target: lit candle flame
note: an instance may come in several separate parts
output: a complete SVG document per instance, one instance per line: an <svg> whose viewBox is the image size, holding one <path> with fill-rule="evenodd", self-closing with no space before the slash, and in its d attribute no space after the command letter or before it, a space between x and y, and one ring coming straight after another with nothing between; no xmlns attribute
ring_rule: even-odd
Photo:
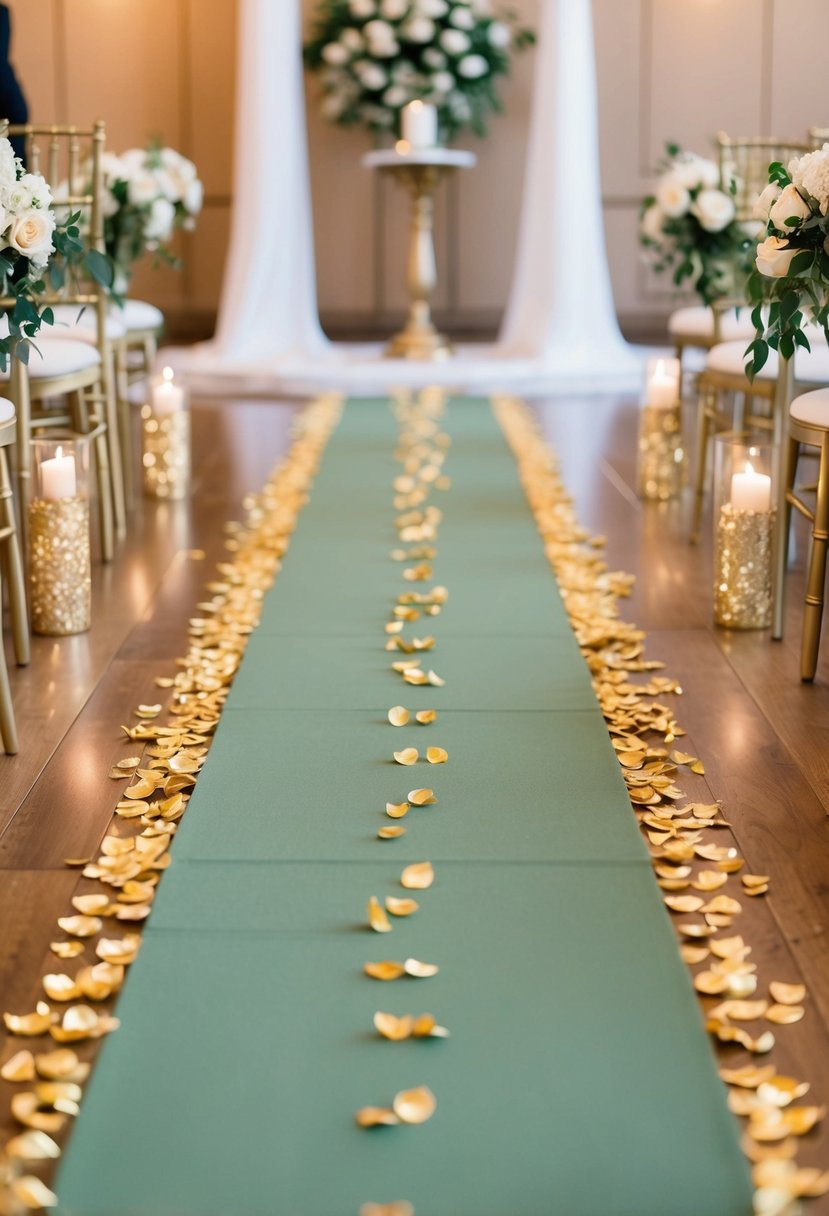
<svg viewBox="0 0 829 1216"><path fill-rule="evenodd" d="M63 455L63 448L59 444L56 451L56 459L61 459Z"/></svg>
<svg viewBox="0 0 829 1216"><path fill-rule="evenodd" d="M751 462L747 462L744 471L746 475L750 476L754 475L755 471Z"/></svg>
<svg viewBox="0 0 829 1216"><path fill-rule="evenodd" d="M168 366L163 369L162 375L164 382L170 383L173 381L174 375L173 369Z"/></svg>

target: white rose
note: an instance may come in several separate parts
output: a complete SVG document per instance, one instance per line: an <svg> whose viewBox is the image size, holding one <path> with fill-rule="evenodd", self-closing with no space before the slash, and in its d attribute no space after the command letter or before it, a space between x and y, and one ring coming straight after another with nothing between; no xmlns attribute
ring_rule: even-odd
<svg viewBox="0 0 829 1216"><path fill-rule="evenodd" d="M149 242L163 242L169 239L172 233L175 219L175 209L173 205L168 199L159 197L154 200L144 226L144 237Z"/></svg>
<svg viewBox="0 0 829 1216"><path fill-rule="evenodd" d="M505 49L510 45L511 39L511 29L503 22L495 20L489 26L487 32L487 37L490 45L497 49Z"/></svg>
<svg viewBox="0 0 829 1216"><path fill-rule="evenodd" d="M159 191L155 176L151 173L145 172L129 178L127 193L129 202L135 206L145 206L157 199Z"/></svg>
<svg viewBox="0 0 829 1216"><path fill-rule="evenodd" d="M8 235L8 245L27 258L37 267L45 266L53 250L52 237L54 226L54 218L49 211L34 210L20 216L13 222Z"/></svg>
<svg viewBox="0 0 829 1216"><path fill-rule="evenodd" d="M144 173L146 166L146 153L145 149L133 148L121 154L120 159L126 175L126 179Z"/></svg>
<svg viewBox="0 0 829 1216"><path fill-rule="evenodd" d="M18 188L24 188L28 190L35 206L42 208L48 208L52 202L52 192L46 180L39 174L25 173L18 182Z"/></svg>
<svg viewBox="0 0 829 1216"><path fill-rule="evenodd" d="M362 36L359 31L353 28L347 28L341 32L339 40L342 45L350 51L357 52L363 49L364 41Z"/></svg>
<svg viewBox="0 0 829 1216"><path fill-rule="evenodd" d="M371 17L377 12L376 7L375 0L350 0L349 6L352 14L359 18Z"/></svg>
<svg viewBox="0 0 829 1216"><path fill-rule="evenodd" d="M387 22L379 19L375 19L367 23L363 28L363 34L370 42L386 43L394 41L394 28Z"/></svg>
<svg viewBox="0 0 829 1216"><path fill-rule="evenodd" d="M17 170L16 158L11 144L7 138L1 138L0 143L0 187L10 188L16 182Z"/></svg>
<svg viewBox="0 0 829 1216"><path fill-rule="evenodd" d="M692 205L691 210L705 230L711 232L718 232L724 229L735 217L735 207L733 199L719 189L702 189Z"/></svg>
<svg viewBox="0 0 829 1216"><path fill-rule="evenodd" d="M433 47L428 47L422 53L421 57L424 64L432 69L439 70L445 67L447 62L445 54L437 48Z"/></svg>
<svg viewBox="0 0 829 1216"><path fill-rule="evenodd" d="M448 54L458 56L465 54L470 48L470 40L466 33L457 29L446 29L441 33L439 41L441 46Z"/></svg>
<svg viewBox="0 0 829 1216"><path fill-rule="evenodd" d="M457 68L459 75L467 79L476 79L485 75L489 69L488 61L481 55L474 54L463 57L460 61Z"/></svg>
<svg viewBox="0 0 829 1216"><path fill-rule="evenodd" d="M672 165L671 171L676 180L688 189L694 189L701 186L705 188L713 188L719 186L719 170L717 164L694 153L682 153L676 157Z"/></svg>
<svg viewBox="0 0 829 1216"><path fill-rule="evenodd" d="M385 105L391 108L398 108L407 103L410 99L410 94L408 90L398 85L393 85L385 91L382 99Z"/></svg>
<svg viewBox="0 0 829 1216"><path fill-rule="evenodd" d="M770 182L763 190L755 202L752 213L754 218L764 222L768 222L771 208L774 203L781 194L781 187L776 183Z"/></svg>
<svg viewBox="0 0 829 1216"><path fill-rule="evenodd" d="M423 16L416 16L409 19L401 28L401 36L408 41L419 44L429 43L435 36L435 24L430 18Z"/></svg>
<svg viewBox="0 0 829 1216"><path fill-rule="evenodd" d="M416 7L418 12L424 16L432 18L441 18L447 13L449 6L446 0L416 0Z"/></svg>
<svg viewBox="0 0 829 1216"><path fill-rule="evenodd" d="M348 61L349 55L347 48L337 41L326 45L322 48L321 56L326 63L336 66L342 65Z"/></svg>
<svg viewBox="0 0 829 1216"><path fill-rule="evenodd" d="M794 185L790 184L784 188L769 210L769 218L776 229L782 230L788 227L798 227L798 221L803 221L811 217L811 209ZM787 223L792 218L796 222L792 224Z"/></svg>
<svg viewBox="0 0 829 1216"><path fill-rule="evenodd" d="M793 163L793 171L791 175L793 184L803 192L813 197L818 203L821 214L826 215L829 210L829 144L824 144L823 148L816 150L801 157L797 163Z"/></svg>
<svg viewBox="0 0 829 1216"><path fill-rule="evenodd" d="M431 79L431 88L434 93L441 94L447 94L451 92L455 86L456 81L454 76L451 72L445 71L435 72Z"/></svg>
<svg viewBox="0 0 829 1216"><path fill-rule="evenodd" d="M197 178L188 184L182 201L185 209L191 215L196 215L202 210L204 192L203 183Z"/></svg>
<svg viewBox="0 0 829 1216"><path fill-rule="evenodd" d="M0 207L0 248L6 247L7 242L2 236L11 223L11 217L1 205Z"/></svg>
<svg viewBox="0 0 829 1216"><path fill-rule="evenodd" d="M475 18L471 11L468 8L456 7L451 10L448 19L449 23L456 28L468 31L474 28L476 23Z"/></svg>
<svg viewBox="0 0 829 1216"><path fill-rule="evenodd" d="M31 190L26 187L21 181L14 184L6 193L6 204L9 210L17 214L25 213L31 209L33 204L33 196Z"/></svg>
<svg viewBox="0 0 829 1216"><path fill-rule="evenodd" d="M640 227L643 236L658 244L664 236L664 226L665 215L658 203L653 203L643 214Z"/></svg>
<svg viewBox="0 0 829 1216"><path fill-rule="evenodd" d="M672 218L678 218L686 213L690 205L690 195L687 188L672 174L667 174L660 179L657 185L656 195L657 201L664 212Z"/></svg>
<svg viewBox="0 0 829 1216"><path fill-rule="evenodd" d="M385 88L388 82L388 75L379 65L367 62L361 65L359 73L362 82L365 88L376 91Z"/></svg>
<svg viewBox="0 0 829 1216"><path fill-rule="evenodd" d="M388 20L396 20L401 18L405 15L409 8L409 0L382 0L380 10L382 17Z"/></svg>
<svg viewBox="0 0 829 1216"><path fill-rule="evenodd" d="M775 278L783 278L788 274L792 260L800 251L796 249L790 249L786 247L786 240L771 235L757 246L756 264L758 271L766 277Z"/></svg>

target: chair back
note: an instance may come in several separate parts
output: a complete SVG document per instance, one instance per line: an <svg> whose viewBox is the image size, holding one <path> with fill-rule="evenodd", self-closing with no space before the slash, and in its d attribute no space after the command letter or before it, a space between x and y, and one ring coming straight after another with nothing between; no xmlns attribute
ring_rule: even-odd
<svg viewBox="0 0 829 1216"><path fill-rule="evenodd" d="M809 129L809 138L811 150L822 148L825 143L829 142L829 127L816 126Z"/></svg>
<svg viewBox="0 0 829 1216"><path fill-rule="evenodd" d="M89 128L66 125L11 124L6 120L0 120L0 137L23 139L25 150L24 164L29 172L42 174L55 196L55 207L66 214L80 213L79 225L90 248L105 254L103 199L104 183L105 122L98 120ZM73 276L68 276L61 290L41 296L43 304L66 304L84 306L95 321L97 333L96 345L103 359L107 356L106 322L109 302L106 291L93 280L73 281Z"/></svg>
<svg viewBox="0 0 829 1216"><path fill-rule="evenodd" d="M753 209L757 198L768 183L768 165L776 160L786 165L793 158L812 150L815 145L806 141L798 141L767 136L742 137L732 138L724 132L718 132L717 141L721 176L724 181L732 175L736 178L737 186L735 201L738 220L745 222L753 219Z"/></svg>

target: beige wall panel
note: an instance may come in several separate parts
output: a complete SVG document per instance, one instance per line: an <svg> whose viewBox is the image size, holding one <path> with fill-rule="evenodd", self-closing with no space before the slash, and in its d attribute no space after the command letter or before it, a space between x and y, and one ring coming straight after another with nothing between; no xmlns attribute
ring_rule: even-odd
<svg viewBox="0 0 829 1216"><path fill-rule="evenodd" d="M783 137L800 139L811 126L829 127L829 93L825 68L818 67L817 56L829 46L829 3L825 0L774 0L774 34L772 42L772 75L770 85L770 125L772 133ZM808 31L808 39L804 41L804 31ZM803 60L808 55L808 64Z"/></svg>
<svg viewBox="0 0 829 1216"><path fill-rule="evenodd" d="M12 24L12 41L11 58L29 104L31 118L37 122L50 122L63 117L59 112L58 82L59 72L56 48L59 27L55 20L56 0L8 0Z"/></svg>
<svg viewBox="0 0 829 1216"><path fill-rule="evenodd" d="M233 166L233 143L236 73L237 0L186 0L187 70L185 81L183 142L180 150L193 159L198 166L207 194L229 196L232 190Z"/></svg>
<svg viewBox="0 0 829 1216"><path fill-rule="evenodd" d="M649 130L650 134L647 163L653 164L659 159L668 138L704 153L719 128L742 134L759 132L763 117L763 64L765 0L646 0L651 15L650 66L643 60L644 84L650 104Z"/></svg>
<svg viewBox="0 0 829 1216"><path fill-rule="evenodd" d="M180 0L59 0L66 8L65 34L68 71L68 120L82 124L99 117L106 119L109 146L118 152L132 145L142 145L149 137L157 137L177 148L181 141L181 87Z"/></svg>
<svg viewBox="0 0 829 1216"><path fill-rule="evenodd" d="M188 304L185 284L182 272L164 264L154 264L152 255L146 255L136 267L131 287L131 294L136 298L147 300L152 302L162 309L180 310ZM184 249L183 234L177 234L170 247L181 258Z"/></svg>
<svg viewBox="0 0 829 1216"><path fill-rule="evenodd" d="M643 21L647 13L642 0L593 0L594 34L597 79L602 192L606 196L627 196L639 193L641 182L641 165L646 158L641 146L642 138L640 72Z"/></svg>

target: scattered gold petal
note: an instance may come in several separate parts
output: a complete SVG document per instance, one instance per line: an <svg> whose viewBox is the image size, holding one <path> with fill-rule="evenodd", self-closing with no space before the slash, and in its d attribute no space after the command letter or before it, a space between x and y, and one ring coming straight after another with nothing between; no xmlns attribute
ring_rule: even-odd
<svg viewBox="0 0 829 1216"><path fill-rule="evenodd" d="M434 722L437 717L437 711L433 709L427 709L416 712L416 721L420 724L429 724Z"/></svg>
<svg viewBox="0 0 829 1216"><path fill-rule="evenodd" d="M35 1064L33 1054L26 1049L18 1052L5 1062L0 1070L0 1076L3 1080L14 1083L33 1081L35 1077Z"/></svg>
<svg viewBox="0 0 829 1216"><path fill-rule="evenodd" d="M437 675L433 670L428 670L426 682L433 686L440 687L445 686L446 681Z"/></svg>
<svg viewBox="0 0 829 1216"><path fill-rule="evenodd" d="M795 1078L775 1074L772 1065L768 1069L773 1075L764 1078L758 1088L758 1097L764 1104L777 1107L785 1107L806 1094L810 1088L809 1082L798 1082Z"/></svg>
<svg viewBox="0 0 829 1216"><path fill-rule="evenodd" d="M430 862L412 863L406 867L401 875L400 881L402 886L407 889L415 889L422 890L431 887L434 880L434 871Z"/></svg>
<svg viewBox="0 0 829 1216"><path fill-rule="evenodd" d="M670 910L679 913L691 913L700 910L703 906L704 902L700 897L688 895L686 896L666 896L663 901Z"/></svg>
<svg viewBox="0 0 829 1216"><path fill-rule="evenodd" d="M34 1037L46 1033L52 1024L53 1016L50 1007L44 1002L37 1002L36 1011L30 1014L16 1015L5 1012L3 1016L5 1025L9 1033L21 1036Z"/></svg>
<svg viewBox="0 0 829 1216"><path fill-rule="evenodd" d="M768 886L770 879L769 875L764 876L751 874L745 874L741 876L741 881L746 888L751 888L764 886Z"/></svg>
<svg viewBox="0 0 829 1216"><path fill-rule="evenodd" d="M408 796L408 802L414 806L423 806L435 804L437 800L432 789L424 788L419 788L409 791Z"/></svg>
<svg viewBox="0 0 829 1216"><path fill-rule="evenodd" d="M45 1132L34 1130L30 1130L15 1137L6 1144L6 1151L8 1156L19 1160L34 1161L56 1160L60 1155L61 1150L55 1141Z"/></svg>
<svg viewBox="0 0 829 1216"><path fill-rule="evenodd" d="M770 995L777 1004L786 1005L800 1005L805 999L807 994L805 985L799 984L790 984L779 981L772 981L769 985Z"/></svg>
<svg viewBox="0 0 829 1216"><path fill-rule="evenodd" d="M410 766L415 764L420 756L417 748L409 747L393 753L394 760L399 764L406 766Z"/></svg>
<svg viewBox="0 0 829 1216"><path fill-rule="evenodd" d="M111 939L101 938L96 944L96 954L103 961L114 964L127 965L134 961L141 944L141 937L136 934L127 934L123 939Z"/></svg>
<svg viewBox="0 0 829 1216"><path fill-rule="evenodd" d="M24 1126L45 1132L49 1135L59 1133L63 1128L67 1118L62 1112L42 1110L36 1094L30 1091L13 1093L10 1104L12 1116Z"/></svg>
<svg viewBox="0 0 829 1216"><path fill-rule="evenodd" d="M401 825L384 825L379 828L377 833L378 839L391 839L398 838L406 833L406 828Z"/></svg>
<svg viewBox="0 0 829 1216"><path fill-rule="evenodd" d="M103 926L102 921L97 917L81 915L58 918L58 926L65 932L73 936L81 938L91 937L100 932Z"/></svg>
<svg viewBox="0 0 829 1216"><path fill-rule="evenodd" d="M725 1083L755 1090L760 1085L771 1080L775 1074L774 1065L759 1066L755 1065L747 1065L736 1069L724 1068L719 1069L719 1076Z"/></svg>
<svg viewBox="0 0 829 1216"><path fill-rule="evenodd" d="M703 961L710 953L708 946L695 946L685 943L680 945L680 954L683 961L688 965L695 965Z"/></svg>
<svg viewBox="0 0 829 1216"><path fill-rule="evenodd" d="M411 1015L406 1015L402 1017L396 1017L389 1013L379 1011L374 1014L373 1022L376 1029L381 1036L392 1041L401 1041L411 1037L415 1021Z"/></svg>
<svg viewBox="0 0 829 1216"><path fill-rule="evenodd" d="M110 900L108 896L104 894L88 894L74 897L71 902L76 911L85 916L105 915L110 904Z"/></svg>
<svg viewBox="0 0 829 1216"><path fill-rule="evenodd" d="M704 906L703 911L707 913L718 914L723 914L728 916L732 916L741 912L742 908L739 902L731 897L726 895L720 895L715 897Z"/></svg>
<svg viewBox="0 0 829 1216"><path fill-rule="evenodd" d="M415 978L429 978L437 974L439 969L437 965L423 962L413 958L409 958L404 961L403 967L406 975Z"/></svg>
<svg viewBox="0 0 829 1216"><path fill-rule="evenodd" d="M398 727L406 725L409 721L409 710L402 706L394 706L388 712L388 720L393 726Z"/></svg>
<svg viewBox="0 0 829 1216"><path fill-rule="evenodd" d="M384 981L389 981L397 979L407 973L407 969L405 965L401 963L392 961L382 961L378 962L369 962L363 965L365 974L372 978Z"/></svg>
<svg viewBox="0 0 829 1216"><path fill-rule="evenodd" d="M783 1109L780 1113L782 1120L790 1133L797 1136L805 1135L815 1127L824 1117L826 1113L826 1108L822 1106L797 1107L793 1106Z"/></svg>
<svg viewBox="0 0 829 1216"><path fill-rule="evenodd" d="M765 1015L768 1021L778 1025L786 1025L793 1024L802 1020L805 1015L805 1009L803 1006L789 1005L778 1004L772 1004Z"/></svg>
<svg viewBox="0 0 829 1216"><path fill-rule="evenodd" d="M716 995L724 993L727 988L727 978L724 976L711 971L701 971L693 979L694 986L697 991L706 995Z"/></svg>
<svg viewBox="0 0 829 1216"><path fill-rule="evenodd" d="M145 719L152 719L162 712L162 704L150 705L142 705L138 706L135 712L136 716Z"/></svg>
<svg viewBox="0 0 829 1216"><path fill-rule="evenodd" d="M708 870L704 870L699 872L691 884L695 889L703 891L713 891L725 885L728 880L728 875L720 871Z"/></svg>
<svg viewBox="0 0 829 1216"><path fill-rule="evenodd" d="M368 1203L361 1205L358 1216L415 1216L415 1210L412 1204L405 1201L395 1201L388 1203Z"/></svg>
<svg viewBox="0 0 829 1216"><path fill-rule="evenodd" d="M367 1128L397 1125L400 1121L394 1111L386 1108L369 1106L360 1109L355 1115L356 1121L360 1127Z"/></svg>
<svg viewBox="0 0 829 1216"><path fill-rule="evenodd" d="M85 947L82 941L56 941L50 943L50 950L58 957L62 959L71 959L80 956L84 951Z"/></svg>
<svg viewBox="0 0 829 1216"><path fill-rule="evenodd" d="M409 1090L401 1091L395 1096L393 1103L394 1112L400 1121L407 1124L420 1124L426 1122L433 1115L437 1105L435 1097L431 1090L424 1086Z"/></svg>
<svg viewBox="0 0 829 1216"><path fill-rule="evenodd" d="M411 810L409 801L401 803L386 803L386 813L390 818L399 819L405 816Z"/></svg>
<svg viewBox="0 0 829 1216"><path fill-rule="evenodd" d="M376 896L371 896L368 905L368 919L370 928L375 931L383 933L391 931L392 926L385 911Z"/></svg>
<svg viewBox="0 0 829 1216"><path fill-rule="evenodd" d="M72 978L64 974L47 974L42 980L44 991L50 1000L62 1002L76 999L81 995L80 990Z"/></svg>
<svg viewBox="0 0 829 1216"><path fill-rule="evenodd" d="M440 747L428 747L426 755L427 761L432 764L440 764L445 763L448 759L448 752L444 749Z"/></svg>
<svg viewBox="0 0 829 1216"><path fill-rule="evenodd" d="M416 912L419 907L418 903L413 899L409 898L399 898L388 896L385 901L386 910L391 914L398 917L406 917Z"/></svg>
<svg viewBox="0 0 829 1216"><path fill-rule="evenodd" d="M36 1054L35 1059L35 1065L39 1075L50 1080L60 1080L72 1078L76 1073L80 1064L77 1054L70 1049L57 1049L51 1052Z"/></svg>
<svg viewBox="0 0 829 1216"><path fill-rule="evenodd" d="M10 1188L16 1198L31 1210L37 1210L43 1208L50 1208L56 1206L58 1201L57 1196L38 1178L34 1176L24 1176L14 1179L10 1184Z"/></svg>

